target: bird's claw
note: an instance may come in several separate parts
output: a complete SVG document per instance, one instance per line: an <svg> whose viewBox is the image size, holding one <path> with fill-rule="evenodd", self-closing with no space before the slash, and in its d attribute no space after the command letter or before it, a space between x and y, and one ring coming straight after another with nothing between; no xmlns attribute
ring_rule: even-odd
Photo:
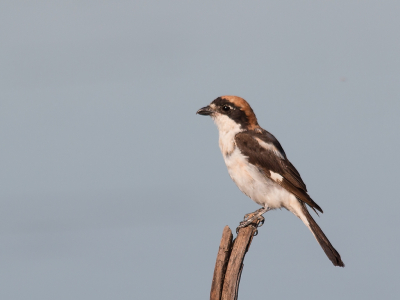
<svg viewBox="0 0 400 300"><path fill-rule="evenodd" d="M252 225L255 229L254 236L258 234L258 232L257 228L262 227L266 219L261 215L271 209L267 208L269 207L265 208L264 207L252 213L249 213L244 216L244 220L240 222L238 227L236 229L236 233L238 233L239 229L242 228Z"/></svg>
<svg viewBox="0 0 400 300"><path fill-rule="evenodd" d="M265 220L266 219L262 216L259 216L256 218L253 217L248 219L245 218L245 220L240 222L238 227L236 229L236 233L238 233L239 229L242 228L246 227L250 225L255 226L253 227L257 228L261 227L264 224ZM255 237L258 233L258 230L256 229L255 233L254 231L254 235Z"/></svg>
<svg viewBox="0 0 400 300"><path fill-rule="evenodd" d="M257 221L257 227L259 227L263 226L264 222L265 222L265 218L263 216L259 216L258 220Z"/></svg>

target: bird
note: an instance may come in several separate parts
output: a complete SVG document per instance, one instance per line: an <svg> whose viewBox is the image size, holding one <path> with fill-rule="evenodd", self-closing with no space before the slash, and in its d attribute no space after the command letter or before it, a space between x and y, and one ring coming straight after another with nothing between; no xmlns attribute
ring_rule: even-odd
<svg viewBox="0 0 400 300"><path fill-rule="evenodd" d="M332 245L324 233L309 212L307 206L314 210L316 214L323 213L322 208L309 196L306 186L297 170L289 160L279 141L269 132L259 126L255 113L246 100L237 96L221 96L212 101L209 105L198 110L197 114L211 117L219 130L219 146L230 176L241 191L259 205L262 207L251 214L245 214L245 219L240 223L239 228L246 227L255 220L260 219L264 220L263 214L270 210L284 208L294 214L308 227L323 250L334 266L345 267L340 255Z"/></svg>

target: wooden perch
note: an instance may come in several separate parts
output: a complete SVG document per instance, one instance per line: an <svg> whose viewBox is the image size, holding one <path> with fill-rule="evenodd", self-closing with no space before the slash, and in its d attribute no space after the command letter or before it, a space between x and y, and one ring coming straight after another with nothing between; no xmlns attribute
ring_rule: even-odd
<svg viewBox="0 0 400 300"><path fill-rule="evenodd" d="M210 300L237 300L240 279L243 267L243 261L252 241L253 237L257 231L258 226L260 221L258 220L244 228L239 229L236 239L232 241L233 236L231 230L228 226L225 226L222 236L216 261L210 295Z"/></svg>

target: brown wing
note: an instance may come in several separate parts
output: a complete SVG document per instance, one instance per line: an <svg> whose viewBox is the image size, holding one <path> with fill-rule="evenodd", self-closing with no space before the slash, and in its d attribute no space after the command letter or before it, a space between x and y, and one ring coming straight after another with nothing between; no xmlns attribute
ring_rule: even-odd
<svg viewBox="0 0 400 300"><path fill-rule="evenodd" d="M306 203L315 211L315 209L323 213L322 209L310 197L307 192L306 186L302 180L299 173L286 157L279 143L276 139L270 141L270 137L262 133L258 133L250 131L247 131L236 134L235 141L237 146L243 154L249 158L249 162L255 165L269 178L274 181L293 194L300 200ZM270 171L280 174L283 178L282 181L272 179ZM258 141L257 138L261 140L262 142L267 143L267 147L263 147ZM279 148L276 147L278 142Z"/></svg>

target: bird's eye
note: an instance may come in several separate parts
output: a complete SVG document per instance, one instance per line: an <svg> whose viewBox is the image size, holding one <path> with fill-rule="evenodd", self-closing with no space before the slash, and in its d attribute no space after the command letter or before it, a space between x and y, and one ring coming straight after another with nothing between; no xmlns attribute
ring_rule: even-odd
<svg viewBox="0 0 400 300"><path fill-rule="evenodd" d="M224 110L222 111L228 112L230 109L230 107L225 105L225 107L224 105L222 109Z"/></svg>

